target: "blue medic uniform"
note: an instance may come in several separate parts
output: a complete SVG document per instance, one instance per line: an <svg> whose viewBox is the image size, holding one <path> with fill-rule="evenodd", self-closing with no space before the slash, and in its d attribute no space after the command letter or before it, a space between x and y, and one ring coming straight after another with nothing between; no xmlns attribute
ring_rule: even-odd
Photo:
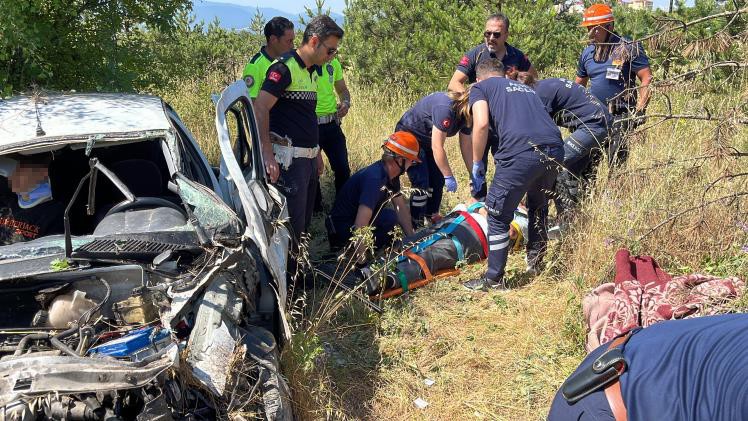
<svg viewBox="0 0 748 421"><path fill-rule="evenodd" d="M468 83L474 83L476 80L476 70L477 66L481 61L489 59L496 58L496 54L490 51L484 42L469 51L462 57L456 69L468 76ZM505 42L506 52L501 60L506 72L510 73L514 71L528 71L531 66L531 63L526 55L520 50Z"/></svg>
<svg viewBox="0 0 748 421"><path fill-rule="evenodd" d="M464 54L456 68L456 70L465 74L468 78L468 83L472 83L476 82L476 69L478 64L484 60L496 58L496 55L489 50L485 43L481 44L470 50ZM501 60L506 73L521 72L528 71L531 66L531 62L528 58L522 51L505 42L506 52ZM499 140L497 136L493 131L489 131L489 135L487 143L490 147L491 153L495 154ZM488 153L489 149L487 148L483 158L484 164L488 163Z"/></svg>
<svg viewBox="0 0 748 421"><path fill-rule="evenodd" d="M612 118L603 104L583 87L569 80L561 78L552 78L537 81L534 87L535 91L558 126L568 129L571 133L564 141L564 167L569 170L572 174L577 175L586 167L593 149L605 146L607 140L609 127L612 122Z"/></svg>
<svg viewBox="0 0 748 421"><path fill-rule="evenodd" d="M623 353L628 369L619 377L623 402L630 420L656 420L661 421L702 420L719 421L748 419L748 339L748 314L731 314L661 322L636 332L623 347ZM614 420L610 407L602 388L570 406L559 391L554 399L547 419L551 421L580 420ZM576 371L590 366L609 346L604 344L587 356Z"/></svg>
<svg viewBox="0 0 748 421"><path fill-rule="evenodd" d="M282 55L269 67L261 89L279 99L270 110L269 117L270 131L291 139L295 154L306 156L294 157L288 169L281 166L278 186L287 199L293 238L298 240L301 233L307 231L310 222L319 179L316 155L319 151L317 115L315 111L317 95L317 79L321 73L318 66L307 67L295 50Z"/></svg>
<svg viewBox="0 0 748 421"><path fill-rule="evenodd" d="M383 204L393 195L400 194L400 183L399 178L390 179L382 161L378 161L352 175L337 194L334 204L325 222L328 234L331 250L337 250L343 248L350 240L359 206L364 205L373 211L374 219L370 224L374 226L375 246L379 248L385 246L390 238L389 234L397 223L397 217L395 211L390 208L382 208Z"/></svg>
<svg viewBox="0 0 748 421"><path fill-rule="evenodd" d="M410 110L406 111L397 124L394 131L407 131L413 134L419 142L420 150L419 157L423 163L409 167L407 172L413 187L424 190L424 193L414 192L410 199L411 214L415 222L420 222L424 216L438 213L442 198L444 183L444 177L435 162L431 143L432 129L435 127L445 132L448 138L459 133L470 134L470 129L465 126L465 122L458 118L457 114L453 108L453 101L443 92L437 92L426 96L419 100Z"/></svg>
<svg viewBox="0 0 748 421"><path fill-rule="evenodd" d="M580 55L577 70L577 77L588 78L591 84L589 91L605 105L610 105L613 114L619 114L636 107L637 89L630 89L636 87L636 75L639 70L649 67L649 60L640 42L632 43L625 38L614 33L609 36L608 43L616 43L605 61L599 62L594 60L595 46L591 45L587 46ZM625 94L621 95L611 103L611 99L621 94L624 90L628 90Z"/></svg>
<svg viewBox="0 0 748 421"><path fill-rule="evenodd" d="M493 281L502 281L510 244L509 229L515 210L523 196L527 194L529 228L527 246L528 262L534 265L539 264L544 253L547 240L546 223L548 208L547 191L551 190L558 171L556 166L563 161L563 146L560 131L549 115L535 91L524 84L500 77L491 77L474 85L471 90L469 100L471 106L482 99L487 102L490 115L490 125L499 138L498 150L494 156L496 170L485 201L489 212L488 222L489 244L488 268L485 277Z"/></svg>
<svg viewBox="0 0 748 421"><path fill-rule="evenodd" d="M595 61L595 45L588 45L580 55L577 70L577 77L588 78L591 84L589 91L608 107L615 120L624 119L633 115L637 101L636 76L637 72L649 66L649 60L640 42L632 43L627 39L617 34L613 33L606 42L615 44L604 61ZM609 159L625 160L627 156L627 149L623 143L625 133L634 128L636 123L628 119L624 124L618 124L614 126L609 149Z"/></svg>

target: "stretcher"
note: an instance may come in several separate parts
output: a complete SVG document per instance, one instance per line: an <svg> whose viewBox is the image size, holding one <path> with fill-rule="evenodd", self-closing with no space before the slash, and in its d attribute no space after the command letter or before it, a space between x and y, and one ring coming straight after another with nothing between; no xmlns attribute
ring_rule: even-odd
<svg viewBox="0 0 748 421"><path fill-rule="evenodd" d="M439 222L403 239L400 251L380 257L345 274L340 281L352 289L360 290L372 300L376 300L398 296L410 290L422 287L438 279L461 274L458 267L487 259L488 252L486 211L483 203L479 202L469 206L459 205ZM527 235L527 214L518 208L512 221L513 233L513 250L519 249ZM335 277L338 267L331 265L319 268L326 273L327 280ZM357 288L361 283L365 283L365 289Z"/></svg>

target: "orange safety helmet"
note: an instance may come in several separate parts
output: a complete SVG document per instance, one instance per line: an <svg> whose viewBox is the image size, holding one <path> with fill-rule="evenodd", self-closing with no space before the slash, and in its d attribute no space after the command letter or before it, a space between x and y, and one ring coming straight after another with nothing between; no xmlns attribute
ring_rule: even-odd
<svg viewBox="0 0 748 421"><path fill-rule="evenodd" d="M403 131L397 131L384 140L383 147L395 154L418 163L422 162L418 158L420 148L417 140L414 135L409 132Z"/></svg>
<svg viewBox="0 0 748 421"><path fill-rule="evenodd" d="M611 7L605 4L597 3L587 8L583 13L583 20L581 24L582 27L588 27L607 23L614 22L613 13Z"/></svg>

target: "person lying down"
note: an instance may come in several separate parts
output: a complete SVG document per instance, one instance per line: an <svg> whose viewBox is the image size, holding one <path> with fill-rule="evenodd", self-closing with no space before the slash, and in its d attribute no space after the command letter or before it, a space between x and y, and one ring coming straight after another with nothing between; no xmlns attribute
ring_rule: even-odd
<svg viewBox="0 0 748 421"><path fill-rule="evenodd" d="M377 295L381 292L399 289L404 292L415 287L421 286L437 276L453 272L462 265L474 263L487 258L488 251L487 234L487 210L482 202L476 202L470 205L460 204L438 222L407 236L396 246L368 262L360 263L344 277L343 282L346 286L354 288L365 282L365 292L369 295ZM510 230L510 247L514 250L519 250L524 243L527 235L527 215L525 210L517 208ZM328 265L320 269L332 276L336 269L335 265Z"/></svg>

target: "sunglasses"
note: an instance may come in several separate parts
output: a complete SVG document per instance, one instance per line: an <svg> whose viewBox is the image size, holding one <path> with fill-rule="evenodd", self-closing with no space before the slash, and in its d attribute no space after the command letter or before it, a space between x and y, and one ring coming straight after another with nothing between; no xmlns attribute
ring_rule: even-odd
<svg viewBox="0 0 748 421"><path fill-rule="evenodd" d="M487 39L491 39L491 37L498 39L501 37L502 33L499 31L485 31L484 33L484 37Z"/></svg>
<svg viewBox="0 0 748 421"><path fill-rule="evenodd" d="M332 48L328 46L322 41L320 39L320 43L323 47L327 48L327 53L328 55L332 55L336 54L339 50L338 48Z"/></svg>

